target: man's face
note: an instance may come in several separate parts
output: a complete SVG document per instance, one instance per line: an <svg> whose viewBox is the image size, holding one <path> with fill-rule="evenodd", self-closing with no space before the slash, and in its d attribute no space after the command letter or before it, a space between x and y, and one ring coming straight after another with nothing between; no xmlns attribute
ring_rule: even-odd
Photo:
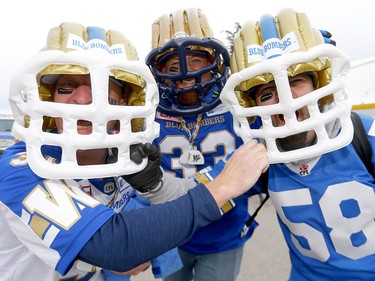
<svg viewBox="0 0 375 281"><path fill-rule="evenodd" d="M61 75L58 80L55 86L54 95L54 102L60 103L73 104L80 104L84 105L91 104L92 100L90 75ZM124 104L122 89L120 85L109 79L108 103L115 105ZM83 120L79 120L77 123L77 132L80 134L92 134L92 125L91 121ZM62 133L63 129L63 120L60 118L56 118L56 125L59 133ZM114 126L116 121L108 122L107 131L109 132Z"/></svg>
<svg viewBox="0 0 375 281"><path fill-rule="evenodd" d="M211 64L208 55L199 54L193 53L188 53L186 57L187 65L189 71L196 71L208 66ZM180 63L179 58L177 53L168 58L165 64L162 69L163 72L171 74L179 74L180 70ZM179 96L178 98L180 103L186 105L194 105L198 103L197 97L197 93L194 91ZM185 88L195 86L196 82L194 78L190 78L188 79L184 79L176 82L176 86L179 88ZM209 72L205 73L201 76L201 82L208 81L213 75Z"/></svg>
<svg viewBox="0 0 375 281"><path fill-rule="evenodd" d="M304 132L281 139L277 139L277 144L282 150L287 151L302 148L313 144L316 136L314 131L307 131L309 132ZM307 74L300 74L293 77L289 77L289 83L293 98L299 98L315 90L314 87L312 78ZM259 86L254 93L257 106L276 104L279 102L279 98L276 86L274 81L267 84ZM302 121L308 119L310 116L307 106L305 106L295 111L297 120ZM285 125L284 115L280 114L271 116L273 126L278 127Z"/></svg>

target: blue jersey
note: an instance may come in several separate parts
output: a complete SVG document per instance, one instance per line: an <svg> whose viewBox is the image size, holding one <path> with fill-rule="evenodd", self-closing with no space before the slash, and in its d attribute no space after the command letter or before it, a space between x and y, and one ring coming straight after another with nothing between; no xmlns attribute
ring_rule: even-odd
<svg viewBox="0 0 375 281"><path fill-rule="evenodd" d="M174 174L175 176L183 178L193 177L198 171L206 167L217 163L240 146L244 142L234 133L233 124L233 118L228 109L221 104L214 109L203 114L200 124L197 128L197 122L198 116L184 117L183 121L176 117L167 116L157 112L156 120L160 125L160 135L153 143L160 148L162 156L162 166L165 172ZM236 200L235 203L228 204L227 212L223 215L221 219L197 231L191 239L179 248L195 254L205 254L225 251L241 246L251 235L258 223L254 222L246 236L241 239L240 234L246 221L250 216L248 212L248 198L244 195L240 200ZM197 149L201 152L204 158L204 164L200 165L191 165L179 162L182 154L191 148L193 142Z"/></svg>
<svg viewBox="0 0 375 281"><path fill-rule="evenodd" d="M0 266L4 280L60 280L63 275L68 280L104 280L104 276L101 271L94 267L75 260L78 254L87 242L100 227L117 212L146 206L148 202L137 194L133 188L120 177L86 180L50 180L39 177L33 173L28 164L25 143L19 142L5 151L0 159L1 172L0 177L0 224L2 228L0 235ZM163 263L178 260L178 254L176 250L171 250L161 257L157 262L158 277L170 274L169 270L178 270L183 264L174 263L175 268L166 270ZM43 155L52 157L59 162L60 152L58 147L43 146ZM15 260L22 262L22 266L15 262ZM122 278L127 280L126 275Z"/></svg>
<svg viewBox="0 0 375 281"><path fill-rule="evenodd" d="M343 148L326 154L299 165L285 164L274 164L269 166L269 189L270 197L276 209L280 225L290 251L290 255L292 266L290 280L330 280L375 280L375 208L374 181L351 144ZM373 151L375 151L375 125L373 117L361 116L369 138ZM213 177L223 168L218 165L211 173ZM371 161L375 163L374 152Z"/></svg>

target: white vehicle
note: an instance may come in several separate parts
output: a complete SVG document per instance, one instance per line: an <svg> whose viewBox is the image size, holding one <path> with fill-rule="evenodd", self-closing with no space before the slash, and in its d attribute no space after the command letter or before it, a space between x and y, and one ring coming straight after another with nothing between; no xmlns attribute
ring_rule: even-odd
<svg viewBox="0 0 375 281"><path fill-rule="evenodd" d="M16 142L15 138L11 135L11 132L14 120L13 116L10 114L0 114L0 156L1 156L4 150L8 147L12 145Z"/></svg>

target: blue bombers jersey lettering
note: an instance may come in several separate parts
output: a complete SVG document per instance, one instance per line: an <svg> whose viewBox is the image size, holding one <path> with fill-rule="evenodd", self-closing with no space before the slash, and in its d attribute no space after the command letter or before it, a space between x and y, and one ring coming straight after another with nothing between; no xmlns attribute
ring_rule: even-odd
<svg viewBox="0 0 375 281"><path fill-rule="evenodd" d="M179 118L167 116L157 112L156 120L160 125L160 136L153 143L159 147L162 154L162 166L165 172L173 174L178 177L185 178L193 177L199 171L206 167L213 165L225 158L243 143L241 139L235 134L233 127L233 117L227 108L221 104L212 110L203 114L198 133L194 140L194 144L204 157L204 165L192 165L181 163L180 158L182 154L191 148L190 137L188 133L182 128ZM185 250L195 254L203 254L219 252L236 248L244 244L251 235L257 225L256 221L252 226L245 238L241 239L240 234L246 221L250 216L248 213L248 197L246 195L234 203L229 201L222 210L225 213L220 220L213 223L197 231L189 241L180 247ZM198 116L193 116L189 117L184 117L186 127L192 134L196 128ZM205 174L197 180L205 183Z"/></svg>
<svg viewBox="0 0 375 281"><path fill-rule="evenodd" d="M158 113L156 119L161 128L159 137L153 143L158 146L163 156L162 161L163 169L167 172L173 173L179 177L187 178L191 177L204 167L217 163L219 160L224 158L242 144L242 140L235 135L233 128L233 118L228 110L222 104L215 109L221 113L214 115L211 111L209 117L207 113L203 117L198 134L194 141L197 148L203 155L205 159L205 165L195 165L181 164L179 160L181 155L190 148L189 134L183 130L178 118L174 117L167 117ZM197 115L190 117L185 117L186 127L193 133L197 120Z"/></svg>

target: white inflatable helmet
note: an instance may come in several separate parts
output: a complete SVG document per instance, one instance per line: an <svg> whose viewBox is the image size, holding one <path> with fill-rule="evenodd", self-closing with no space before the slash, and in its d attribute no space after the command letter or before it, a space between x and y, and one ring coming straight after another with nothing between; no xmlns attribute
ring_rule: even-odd
<svg viewBox="0 0 375 281"><path fill-rule="evenodd" d="M219 40L215 38L205 15L201 9L195 8L177 10L169 14L164 14L152 24L152 50L148 55L146 59L146 63L150 68L154 75L158 83L160 98L158 109L161 113L174 116L190 116L209 111L221 103L219 96L222 89L229 75L230 63L230 58L229 53L225 45ZM209 59L210 63L207 67L193 71L189 71L186 60L186 53L197 53L206 55ZM173 54L178 54L179 60L179 73L171 74L161 71L167 57ZM194 105L186 105L180 102L178 97L193 91L197 92L197 103ZM182 89L176 86L176 82L184 79L194 79L195 83L190 87ZM209 71L212 75L212 78L205 82L201 81L201 76Z"/></svg>
<svg viewBox="0 0 375 281"><path fill-rule="evenodd" d="M12 79L9 99L15 118L13 133L19 139L25 141L27 148L27 159L32 169L38 176L51 179L96 178L135 173L146 167L147 159L139 166L130 160L130 144L151 142L159 133L159 126L153 121L158 101L158 92L156 83L148 67L142 62L138 61L138 56L131 42L119 32L95 27L87 27L74 23L63 23L59 26L51 29L47 38L47 45L14 75ZM90 74L92 100L91 104L83 105L56 103L52 102L54 87L60 74ZM93 165L78 165L76 155L78 150L99 149L104 147L117 154L117 160L113 163ZM110 105L108 98L109 78L122 86L124 97L127 102L126 106ZM77 134L77 120L86 120L91 122L93 129L90 135ZM52 159L42 153L43 146L55 146L61 149L61 159ZM56 133L54 118L62 118L64 127L62 133ZM115 133L107 131L107 124L115 120L118 126Z"/></svg>
<svg viewBox="0 0 375 281"><path fill-rule="evenodd" d="M311 27L308 17L302 13L298 13L290 9L284 9L274 18L269 15L262 16L259 22L246 22L235 36L233 43L233 52L231 58L231 68L232 74L228 80L222 92L221 97L222 102L229 107L235 118L235 131L245 142L251 139L258 139L267 145L269 163L290 162L310 158L342 147L350 143L353 135L353 127L350 117L351 103L344 89L344 82L351 63L348 56L332 45L324 43L324 39L319 31ZM312 130L316 132L316 142L309 146L286 151L277 146L277 140ZM279 102L271 105L256 106L252 94L257 86L268 83L275 80ZM308 73L313 79L315 91L298 98L293 98L288 78L302 73ZM297 119L295 112L307 105L310 117L300 122ZM274 127L270 118L274 115L283 115L285 122L284 126Z"/></svg>

